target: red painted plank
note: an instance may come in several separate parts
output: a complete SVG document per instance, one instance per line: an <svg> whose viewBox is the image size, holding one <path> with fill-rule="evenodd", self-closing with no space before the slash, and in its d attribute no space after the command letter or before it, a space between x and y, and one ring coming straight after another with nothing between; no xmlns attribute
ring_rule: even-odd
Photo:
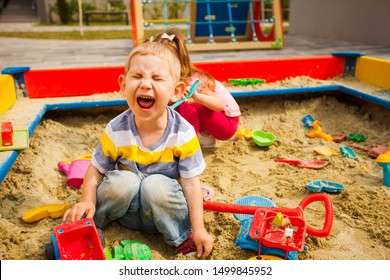
<svg viewBox="0 0 390 280"><path fill-rule="evenodd" d="M60 97L75 96L83 96L102 93L114 92L119 90L118 77L119 75L124 73L124 67L97 67L93 68L83 68L59 69L31 70L25 73L25 78L27 97L32 98Z"/></svg>
<svg viewBox="0 0 390 280"><path fill-rule="evenodd" d="M293 58L278 58L257 60L216 62L200 62L194 63L197 67L208 72L219 81L228 81L229 78L257 78L264 79L268 82L273 82L291 77L302 76L308 76L312 78L324 80L338 76L343 75L344 71L345 59L341 57L327 56L323 56L319 57Z"/></svg>
<svg viewBox="0 0 390 280"><path fill-rule="evenodd" d="M229 78L257 78L264 79L268 82L273 82L292 77L303 76L308 76L312 78L324 80L343 75L345 62L345 58L332 56L326 56L295 58L278 58L255 60L248 60L217 62L194 62L196 66L208 72L217 80L227 82ZM80 68L64 69L31 70L25 73L26 91L29 98L61 97L70 96L83 96L102 93L114 92L119 90L118 80L118 76L124 73L124 66L112 66L110 67Z"/></svg>

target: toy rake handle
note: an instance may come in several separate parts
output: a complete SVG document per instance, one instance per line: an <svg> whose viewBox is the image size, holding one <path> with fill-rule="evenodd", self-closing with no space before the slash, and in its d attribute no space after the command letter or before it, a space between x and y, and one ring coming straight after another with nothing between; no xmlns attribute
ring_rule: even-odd
<svg viewBox="0 0 390 280"><path fill-rule="evenodd" d="M334 212L333 214L333 207L331 199L329 195L325 194L317 193L318 194L313 194L306 197L300 202L298 208L301 208L303 212L304 211L308 205L312 203L312 202L321 201L324 203L325 211L325 219L323 227L321 230L312 228L308 224L307 229L307 233L313 236L320 237L325 237L329 236L332 228Z"/></svg>
<svg viewBox="0 0 390 280"><path fill-rule="evenodd" d="M205 201L203 204L204 206L204 210L229 213L245 214L249 214L254 215L256 210L261 209L265 212L266 211L271 210L277 212L281 212L285 215L290 216L298 216L303 218L303 213L305 209L309 204L313 202L320 201L324 202L325 210L325 219L323 228L320 230L312 228L309 226L307 226L307 233L313 236L320 237L325 237L329 236L332 227L333 221L333 208L331 200L329 196L325 194L312 194L303 199L296 208L276 208L272 207L252 206L247 206L243 205L222 203L214 202L209 202Z"/></svg>

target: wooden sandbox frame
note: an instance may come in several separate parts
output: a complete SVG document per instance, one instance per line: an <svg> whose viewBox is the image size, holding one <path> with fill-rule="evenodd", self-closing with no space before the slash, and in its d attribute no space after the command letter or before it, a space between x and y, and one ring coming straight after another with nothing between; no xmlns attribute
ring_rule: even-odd
<svg viewBox="0 0 390 280"><path fill-rule="evenodd" d="M126 106L126 100L108 94L119 90L117 79L119 74L123 74L124 66L79 68L65 69L47 69L35 70L28 67L13 67L4 69L0 78L0 98L7 101L0 104L0 122L14 121L27 130L30 137L37 126L43 118L46 111L119 106ZM390 94L390 60L379 59L365 56L359 53L335 53L331 55L324 56L246 60L218 62L198 62L193 64L206 71L222 82L226 82L230 79L254 77L265 79L269 83L300 76L307 76L314 79L325 80L342 76L356 77L361 81L377 87L388 89ZM390 100L338 84L330 85L245 91L231 91L233 98L314 93L340 92L358 99L364 102L378 105L385 108L390 109ZM0 152L0 184L16 160L21 150ZM88 96L99 95L94 99L89 101ZM19 116L27 110L28 117L23 114L22 120ZM97 83L85 83L85 80L93 80ZM39 106L25 106L32 103ZM21 97L20 91L24 91Z"/></svg>

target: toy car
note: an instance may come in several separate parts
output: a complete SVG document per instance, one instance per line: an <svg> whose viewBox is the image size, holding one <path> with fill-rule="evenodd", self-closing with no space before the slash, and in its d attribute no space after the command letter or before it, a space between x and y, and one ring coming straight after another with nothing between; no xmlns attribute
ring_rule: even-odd
<svg viewBox="0 0 390 280"><path fill-rule="evenodd" d="M54 228L54 232L51 237L51 242L45 246L45 255L48 260L106 260L105 252L103 248L104 242L102 231L97 229L93 220L89 218L84 218L86 219L79 220L72 223L62 224Z"/></svg>

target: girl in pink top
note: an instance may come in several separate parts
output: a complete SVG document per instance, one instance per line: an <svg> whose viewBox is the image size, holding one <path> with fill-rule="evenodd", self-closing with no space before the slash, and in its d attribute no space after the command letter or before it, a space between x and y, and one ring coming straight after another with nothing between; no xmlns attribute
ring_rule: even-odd
<svg viewBox="0 0 390 280"><path fill-rule="evenodd" d="M191 98L189 98L176 109L189 123L193 125L201 143L206 140L205 146L213 146L213 140L215 144L215 139L222 140L228 140L234 136L239 125L240 109L238 104L228 90L224 87L222 83L216 80L210 75L192 65L185 40L181 33L171 28L165 33L158 34L154 41L165 42L175 49L181 63L181 79L190 86L196 78L202 82L200 86Z"/></svg>

